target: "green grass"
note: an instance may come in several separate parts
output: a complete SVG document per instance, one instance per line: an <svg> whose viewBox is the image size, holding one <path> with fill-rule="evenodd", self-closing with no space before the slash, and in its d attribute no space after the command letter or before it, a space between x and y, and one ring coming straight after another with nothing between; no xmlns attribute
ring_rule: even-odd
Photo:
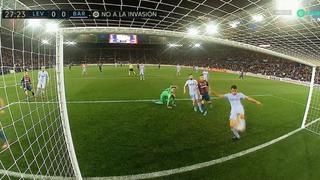
<svg viewBox="0 0 320 180"><path fill-rule="evenodd" d="M237 75L222 73L210 73L210 84L217 92L226 93L232 84L238 85L240 91L248 95L263 95L254 97L264 103L263 107L259 107L244 101L248 126L240 141L235 143L231 141L231 135L228 126L228 120L230 108L228 103L225 99L214 100L214 108L209 110L208 116L204 117L192 111L191 101L178 101L175 109L170 110L163 106L157 106L151 102L84 104L68 104L68 109L76 151L83 176L112 176L144 173L180 167L202 162L229 155L258 145L276 138L299 127L304 113L307 96L308 88L281 82L248 77L244 80L238 80ZM178 98L188 98L188 95L183 95L183 86L187 76L192 71L185 69L179 78L175 77L175 68L163 68L159 69L151 67L146 67L146 81L140 81L133 77L128 76L126 67L120 68L106 67L102 73L97 72L97 67L90 67L88 77L81 78L80 67L65 72L68 101L89 100L123 100L146 99L157 99L162 90L172 84L178 84ZM179 174L175 177L179 179Z"/></svg>
<svg viewBox="0 0 320 180"><path fill-rule="evenodd" d="M228 121L230 106L225 99L214 100L213 108L209 109L207 117L193 111L191 101L177 101L177 108L171 109L149 102L87 103L68 104L69 119L76 152L82 174L84 177L111 176L145 173L181 167L203 162L229 155L267 142L300 127L304 112L308 91L307 87L276 81L247 77L243 80L239 80L237 75L222 73L210 73L209 77L211 88L221 93L227 93L231 85L235 84L239 87L239 91L247 95L251 95L263 103L263 107L258 107L245 101L243 103L246 111L247 129L239 142L232 142ZM181 174L165 177L158 179L288 179L317 179L320 175L317 170L320 166L320 158L317 154L320 148L318 144L319 136L308 132L302 131L285 140L251 154L229 161L209 167ZM160 69L146 66L146 81L140 81L135 77L128 77L127 67L117 68L104 66L103 73L98 72L98 67L89 67L87 77L82 77L80 67L73 67L71 71L65 69L65 80L67 101L141 100L158 99L161 92L171 84L178 85L177 99L190 98L183 94L183 86L188 75L191 71L187 69L183 69L181 77L175 77L175 68L164 67ZM30 129L28 136L31 142L37 141L32 150L41 150L42 156L36 158L36 162L49 165L50 161L44 157L52 147L55 154L62 151L53 146L62 134L61 123L54 118L58 115L57 104L40 104L14 104L3 116L1 123L7 129L6 134L12 143L19 138L21 143L15 143L12 152L5 151L0 154L0 166L7 168L14 163L12 153L18 158L29 144L25 134L25 129ZM28 173L36 173L34 169L39 169L33 159L32 152L28 151L18 164L20 168ZM6 88L9 102L14 102L25 97L19 88L13 86ZM49 95L39 101L56 100L56 90L52 82L48 87ZM15 84L15 77L11 75L4 76L7 83ZM25 119L17 122L12 127L11 115L14 119ZM55 164L49 174L54 174L54 168L60 168L61 164ZM47 144L46 142L54 132L54 129L58 129L52 139ZM22 74L17 74L16 79L20 80ZM16 166L10 170L18 171ZM42 167L41 172L45 172L46 168ZM50 71L54 81L54 72ZM49 117L43 121L40 117ZM48 148L42 149L45 144ZM0 94L4 96L4 90ZM28 165L32 165L27 171ZM39 133L44 131L43 136Z"/></svg>

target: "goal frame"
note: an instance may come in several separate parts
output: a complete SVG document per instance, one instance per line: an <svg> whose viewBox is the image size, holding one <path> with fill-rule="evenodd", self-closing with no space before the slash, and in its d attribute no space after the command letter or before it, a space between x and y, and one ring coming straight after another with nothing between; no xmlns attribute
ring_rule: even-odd
<svg viewBox="0 0 320 180"><path fill-rule="evenodd" d="M59 106L62 123L65 138L67 146L68 151L76 179L78 180L82 180L82 178L79 166L76 155L71 133L67 109L65 91L64 77L63 50L63 35L59 29L56 34L56 70L57 86L57 90L59 102Z"/></svg>

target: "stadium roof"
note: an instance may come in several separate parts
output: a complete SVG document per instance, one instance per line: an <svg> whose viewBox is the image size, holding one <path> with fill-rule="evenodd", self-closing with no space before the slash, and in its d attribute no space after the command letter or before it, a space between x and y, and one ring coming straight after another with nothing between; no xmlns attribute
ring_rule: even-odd
<svg viewBox="0 0 320 180"><path fill-rule="evenodd" d="M72 27L119 27L142 28L156 30L161 30L185 33L192 28L197 29L201 35L243 43L270 50L300 59L309 64L320 64L320 15L309 15L313 12L320 12L320 0L19 0L30 9L45 10L51 10L53 9L66 10L133 11L157 11L157 17L145 18L127 18L115 17L107 19L73 19L59 20L61 27L69 28ZM216 29L214 34L207 34L205 30L208 23L211 23ZM304 9L301 13L299 18L296 13L298 9ZM4 10L6 7L5 2L11 0L4 0ZM283 15L288 13L293 15Z"/></svg>

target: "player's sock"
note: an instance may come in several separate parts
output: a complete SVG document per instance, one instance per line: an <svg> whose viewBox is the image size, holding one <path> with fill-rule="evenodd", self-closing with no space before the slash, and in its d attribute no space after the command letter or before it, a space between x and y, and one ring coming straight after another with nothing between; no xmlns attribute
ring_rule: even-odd
<svg viewBox="0 0 320 180"><path fill-rule="evenodd" d="M200 112L203 113L202 104L200 103L198 103L198 107Z"/></svg>
<svg viewBox="0 0 320 180"><path fill-rule="evenodd" d="M240 137L239 133L238 132L235 128L231 128L231 130L234 136L239 139Z"/></svg>
<svg viewBox="0 0 320 180"><path fill-rule="evenodd" d="M246 127L246 123L244 119L240 119L239 122L239 127L240 131L245 131Z"/></svg>
<svg viewBox="0 0 320 180"><path fill-rule="evenodd" d="M194 111L197 112L197 106L196 105L192 106L194 107Z"/></svg>

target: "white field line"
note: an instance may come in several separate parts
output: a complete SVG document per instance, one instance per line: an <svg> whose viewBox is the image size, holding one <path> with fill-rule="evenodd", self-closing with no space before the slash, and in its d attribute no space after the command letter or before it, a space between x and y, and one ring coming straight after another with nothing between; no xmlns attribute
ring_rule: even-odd
<svg viewBox="0 0 320 180"><path fill-rule="evenodd" d="M91 104L100 103L127 103L144 102L151 102L159 100L157 99L137 99L133 100L89 100L71 101L67 101L68 104L83 104L87 103ZM17 103L26 104L31 103L29 104L40 103L59 103L57 102L52 102L54 101L46 102L38 101L32 102L23 101L19 102L14 102ZM268 96L272 97L272 95L270 94L265 94L261 95L249 95L252 97L264 97ZM182 98L180 99L176 99L176 101L191 101L190 98ZM211 97L211 99L219 99L216 97Z"/></svg>

